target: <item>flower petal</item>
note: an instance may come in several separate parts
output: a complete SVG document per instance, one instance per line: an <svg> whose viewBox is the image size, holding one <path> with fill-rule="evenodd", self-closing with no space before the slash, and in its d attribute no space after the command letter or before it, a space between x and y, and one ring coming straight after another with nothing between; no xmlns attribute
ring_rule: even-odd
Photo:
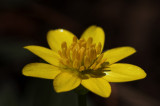
<svg viewBox="0 0 160 106"><path fill-rule="evenodd" d="M61 72L60 69L52 65L47 64L43 63L31 63L27 65L23 68L22 72L23 74L23 75L27 76L36 77L50 79L54 79L55 77L56 76Z"/></svg>
<svg viewBox="0 0 160 106"><path fill-rule="evenodd" d="M96 94L103 97L109 97L111 92L111 87L109 83L105 80L102 78L88 78L90 79L82 80L81 84L86 88Z"/></svg>
<svg viewBox="0 0 160 106"><path fill-rule="evenodd" d="M110 66L111 67L106 69L108 70L112 70L107 72L106 71L106 76L103 77L104 79L110 82L124 82L136 80L145 78L146 76L146 72L145 74L144 70L137 66L130 64L116 63L118 64L114 64Z"/></svg>
<svg viewBox="0 0 160 106"><path fill-rule="evenodd" d="M75 35L68 31L63 29L58 29L56 30L52 30L48 32L47 37L48 43L51 49L57 52L59 51L57 50L61 50L61 45L63 41L64 43L64 40L67 44L67 46L71 45L72 41L73 43L73 38Z"/></svg>
<svg viewBox="0 0 160 106"><path fill-rule="evenodd" d="M58 75L55 79L53 83L55 91L58 92L62 92L69 91L79 86L81 81L81 79L77 76L74 74L67 72L62 72L62 73Z"/></svg>
<svg viewBox="0 0 160 106"><path fill-rule="evenodd" d="M104 53L103 59L108 59L106 61L110 63L108 64L112 64L119 61L119 60L123 60L122 59L127 57L131 55L137 51L133 48L131 47L119 47L117 48L116 48L108 50L105 52Z"/></svg>
<svg viewBox="0 0 160 106"><path fill-rule="evenodd" d="M49 63L56 66L59 66L59 55L55 52L51 50L44 47L38 46L25 46L24 48L28 49L30 51L36 55L40 57Z"/></svg>
<svg viewBox="0 0 160 106"><path fill-rule="evenodd" d="M99 44L98 43L100 42L102 46L102 50L103 50L105 39L105 34L102 28L94 25L91 26L85 30L81 37L82 38L86 39L86 41L89 37L93 38L93 43Z"/></svg>

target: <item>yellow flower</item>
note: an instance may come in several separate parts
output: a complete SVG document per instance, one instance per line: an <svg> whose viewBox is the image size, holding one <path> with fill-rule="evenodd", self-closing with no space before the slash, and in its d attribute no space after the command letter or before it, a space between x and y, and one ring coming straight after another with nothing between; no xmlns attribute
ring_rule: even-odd
<svg viewBox="0 0 160 106"><path fill-rule="evenodd" d="M27 65L23 68L23 75L42 78L49 79L53 79L53 85L56 92L64 92L72 90L76 88L81 85L89 90L94 93L103 97L109 97L111 92L111 88L109 82L124 82L136 80L146 77L146 73L139 67L134 65L123 63L115 63L120 60L131 55L137 51L131 47L120 47L105 51L105 52L101 53L103 49L105 37L104 30L100 27L94 26L90 26L82 35L79 41L76 36L70 32L66 30L62 29L53 30L49 31L47 37L48 43L51 49L48 49L44 47L38 46L33 45L24 47L36 55L40 57L50 64L42 63L31 63Z"/></svg>

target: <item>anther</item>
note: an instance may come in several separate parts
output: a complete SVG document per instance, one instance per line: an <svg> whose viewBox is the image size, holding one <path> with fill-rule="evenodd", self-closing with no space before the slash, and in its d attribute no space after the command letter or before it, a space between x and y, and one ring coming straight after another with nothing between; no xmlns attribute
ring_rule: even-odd
<svg viewBox="0 0 160 106"><path fill-rule="evenodd" d="M85 67L84 66L80 66L79 70L82 71L84 71Z"/></svg>
<svg viewBox="0 0 160 106"><path fill-rule="evenodd" d="M89 57L86 55L84 59L84 64L86 68L88 68L90 64Z"/></svg>
<svg viewBox="0 0 160 106"><path fill-rule="evenodd" d="M96 65L95 69L96 69L100 68L101 64L102 64L107 60L105 59L102 60L101 58L101 61Z"/></svg>
<svg viewBox="0 0 160 106"><path fill-rule="evenodd" d="M66 49L64 48L62 48L62 56L63 58L67 58L66 51Z"/></svg>
<svg viewBox="0 0 160 106"><path fill-rule="evenodd" d="M76 42L77 44L77 37L75 35L73 38L73 42Z"/></svg>
<svg viewBox="0 0 160 106"><path fill-rule="evenodd" d="M63 48L67 49L67 43L65 42L64 41L61 45L62 50Z"/></svg>
<svg viewBox="0 0 160 106"><path fill-rule="evenodd" d="M75 50L79 50L79 48L80 48L78 44L75 44L74 48L73 46L73 52Z"/></svg>
<svg viewBox="0 0 160 106"><path fill-rule="evenodd" d="M92 44L91 47L94 48L95 48L96 44Z"/></svg>
<svg viewBox="0 0 160 106"><path fill-rule="evenodd" d="M73 68L77 69L79 67L78 64L78 60L76 58L73 62Z"/></svg>
<svg viewBox="0 0 160 106"><path fill-rule="evenodd" d="M93 57L92 56L93 60L95 60L97 56L95 48L94 47L92 51Z"/></svg>
<svg viewBox="0 0 160 106"><path fill-rule="evenodd" d="M68 48L66 52L67 58L70 59L71 59L70 52L70 48Z"/></svg>
<svg viewBox="0 0 160 106"><path fill-rule="evenodd" d="M81 50L77 51L76 55L76 59L79 60L80 60L80 51Z"/></svg>
<svg viewBox="0 0 160 106"><path fill-rule="evenodd" d="M67 58L65 62L66 64L66 65L70 67L71 65L70 61L69 61Z"/></svg>
<svg viewBox="0 0 160 106"><path fill-rule="evenodd" d="M96 50L97 54L100 54L101 52L102 46L100 42L99 42L97 47Z"/></svg>
<svg viewBox="0 0 160 106"><path fill-rule="evenodd" d="M86 42L82 42L80 45L82 46L80 47L85 47L86 49Z"/></svg>
<svg viewBox="0 0 160 106"><path fill-rule="evenodd" d="M90 48L92 49L89 49L89 55L90 61L93 61L94 59L94 48Z"/></svg>
<svg viewBox="0 0 160 106"><path fill-rule="evenodd" d="M79 51L79 53L80 60L79 60L81 64L84 56L85 50L85 49L83 46Z"/></svg>
<svg viewBox="0 0 160 106"><path fill-rule="evenodd" d="M58 53L62 58L62 53L59 49Z"/></svg>
<svg viewBox="0 0 160 106"><path fill-rule="evenodd" d="M83 38L82 37L79 41L79 43L85 42L85 39Z"/></svg>
<svg viewBox="0 0 160 106"><path fill-rule="evenodd" d="M89 37L87 41L87 43L90 43L91 44L93 40L93 38Z"/></svg>
<svg viewBox="0 0 160 106"><path fill-rule="evenodd" d="M91 67L91 69L94 69L96 67L97 63L95 62Z"/></svg>
<svg viewBox="0 0 160 106"><path fill-rule="evenodd" d="M94 38L89 37L87 41L87 48L90 47L91 43L92 45L93 39Z"/></svg>
<svg viewBox="0 0 160 106"><path fill-rule="evenodd" d="M100 67L101 63L100 64L102 57L103 59L103 55L105 54L101 54L97 59L93 65L91 67L92 69L96 69Z"/></svg>
<svg viewBox="0 0 160 106"><path fill-rule="evenodd" d="M103 57L104 55L105 54L101 54L96 61L96 63L99 63Z"/></svg>
<svg viewBox="0 0 160 106"><path fill-rule="evenodd" d="M77 50L73 50L75 51L72 51L72 60L74 61L76 58Z"/></svg>

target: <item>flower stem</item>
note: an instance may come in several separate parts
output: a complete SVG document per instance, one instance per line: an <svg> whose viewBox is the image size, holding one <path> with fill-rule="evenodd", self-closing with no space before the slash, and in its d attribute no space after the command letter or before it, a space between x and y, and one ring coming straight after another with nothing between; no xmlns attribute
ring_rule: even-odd
<svg viewBox="0 0 160 106"><path fill-rule="evenodd" d="M78 94L78 106L87 106L86 94L80 95L82 94Z"/></svg>

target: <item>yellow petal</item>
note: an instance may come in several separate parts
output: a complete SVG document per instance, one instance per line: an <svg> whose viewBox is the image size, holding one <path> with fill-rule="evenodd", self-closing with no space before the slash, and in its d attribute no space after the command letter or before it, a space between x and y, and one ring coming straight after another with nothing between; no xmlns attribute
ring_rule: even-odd
<svg viewBox="0 0 160 106"><path fill-rule="evenodd" d="M79 86L81 81L81 79L77 76L71 73L66 72L62 72L62 73L58 75L55 79L53 83L55 91L58 92L62 92L69 91Z"/></svg>
<svg viewBox="0 0 160 106"><path fill-rule="evenodd" d="M86 41L89 37L93 38L93 43L96 43L98 46L99 41L100 42L102 46L102 50L103 50L105 39L105 34L102 28L94 25L91 26L85 30L81 37L82 38L86 39Z"/></svg>
<svg viewBox="0 0 160 106"><path fill-rule="evenodd" d="M91 78L83 80L82 80L81 84L86 88L96 94L103 97L109 97L111 92L111 87L109 83L105 80L102 78Z"/></svg>
<svg viewBox="0 0 160 106"><path fill-rule="evenodd" d="M131 55L137 51L133 48L131 47L119 47L117 48L116 48L108 50L105 52L104 53L103 59L108 59L106 61L110 63L108 64L112 64L119 61L120 60L121 60Z"/></svg>
<svg viewBox="0 0 160 106"><path fill-rule="evenodd" d="M23 75L27 76L36 77L40 78L53 79L60 73L60 69L52 65L47 64L43 63L31 63L27 65L23 68L22 72L23 74Z"/></svg>
<svg viewBox="0 0 160 106"><path fill-rule="evenodd" d="M36 55L40 57L49 63L56 66L59 66L59 55L55 52L51 50L44 47L38 46L25 46L24 48L28 49L30 51Z"/></svg>
<svg viewBox="0 0 160 106"><path fill-rule="evenodd" d="M110 82L124 82L136 80L145 78L146 76L146 72L145 74L144 70L137 66L129 64L117 63L118 64L114 64L110 66L111 67L106 70L112 70L107 72L106 71L106 76L103 77L104 79Z"/></svg>
<svg viewBox="0 0 160 106"><path fill-rule="evenodd" d="M61 45L63 41L64 43L64 40L67 44L67 46L70 46L73 41L74 34L73 34L70 32L66 30L62 29L58 29L56 30L52 30L48 32L47 37L48 43L51 49L57 52L59 51L57 50L61 50Z"/></svg>

